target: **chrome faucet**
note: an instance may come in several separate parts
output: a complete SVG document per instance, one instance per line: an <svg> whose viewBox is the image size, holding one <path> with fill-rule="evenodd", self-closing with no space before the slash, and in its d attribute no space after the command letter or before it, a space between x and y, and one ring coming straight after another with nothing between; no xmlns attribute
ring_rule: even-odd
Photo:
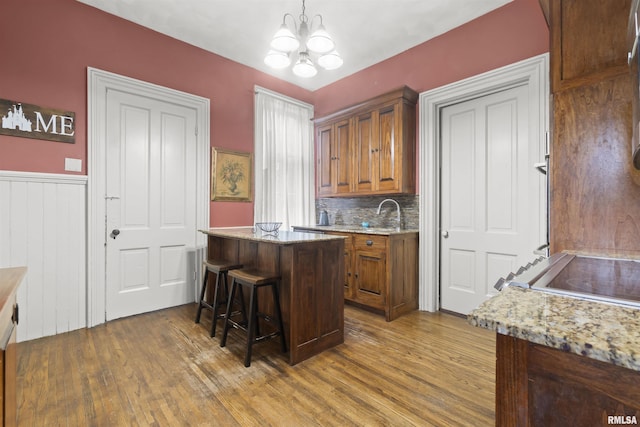
<svg viewBox="0 0 640 427"><path fill-rule="evenodd" d="M397 217L398 225L397 229L399 230L401 227L400 207L398 203L398 202L393 199L384 199L379 205L377 210L377 214L379 215L381 210L382 205L386 202L391 202L395 203L397 210Z"/></svg>

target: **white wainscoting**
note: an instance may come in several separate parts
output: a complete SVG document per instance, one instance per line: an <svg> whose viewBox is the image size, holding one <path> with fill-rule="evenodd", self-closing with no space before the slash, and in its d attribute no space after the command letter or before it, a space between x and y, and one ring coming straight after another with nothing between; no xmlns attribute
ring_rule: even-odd
<svg viewBox="0 0 640 427"><path fill-rule="evenodd" d="M86 194L87 176L0 171L0 268L26 265L28 269L25 281L19 290L17 298L20 309L19 323L17 331L18 341L25 341L87 327L86 220Z"/></svg>

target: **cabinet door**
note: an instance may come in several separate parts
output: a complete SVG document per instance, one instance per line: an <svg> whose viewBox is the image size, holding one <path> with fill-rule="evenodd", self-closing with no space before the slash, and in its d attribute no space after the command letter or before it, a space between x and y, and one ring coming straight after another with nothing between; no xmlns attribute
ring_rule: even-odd
<svg viewBox="0 0 640 427"><path fill-rule="evenodd" d="M399 178L398 174L401 170L401 145L402 135L400 135L401 129L399 118L399 103L394 103L378 110L377 119L377 129L376 166L376 170L374 174L376 181L376 189L382 191L399 190Z"/></svg>
<svg viewBox="0 0 640 427"><path fill-rule="evenodd" d="M625 30L631 8L631 0L557 0L550 3L551 72L553 93L572 87L582 86L586 83L600 81L614 76L628 73L626 37Z"/></svg>
<svg viewBox="0 0 640 427"><path fill-rule="evenodd" d="M338 194L351 192L352 172L352 157L350 147L351 121L346 119L336 123L333 130L334 144L333 159L335 171L335 188L334 193Z"/></svg>
<svg viewBox="0 0 640 427"><path fill-rule="evenodd" d="M382 236L362 235L357 235L354 239L354 270L355 300L363 304L376 308L384 308L386 300L387 267L386 262L386 238Z"/></svg>
<svg viewBox="0 0 640 427"><path fill-rule="evenodd" d="M384 252L373 252L358 250L355 253L355 300L366 305L377 308L384 308L385 297L386 259Z"/></svg>
<svg viewBox="0 0 640 427"><path fill-rule="evenodd" d="M318 152L317 157L317 175L318 195L327 195L332 194L334 190L333 186L331 161L332 155L332 125L326 125L328 126L319 127L317 133L317 147Z"/></svg>
<svg viewBox="0 0 640 427"><path fill-rule="evenodd" d="M345 193L352 191L351 185L352 163L350 148L350 121L346 119L335 123L330 123L320 127L317 130L317 175L318 195L324 196Z"/></svg>
<svg viewBox="0 0 640 427"><path fill-rule="evenodd" d="M371 112L356 116L354 120L354 150L356 158L355 173L356 177L355 184L357 192L365 192L374 190L374 163L378 156L376 150L379 146L375 141L374 131L375 127L374 123L374 114Z"/></svg>

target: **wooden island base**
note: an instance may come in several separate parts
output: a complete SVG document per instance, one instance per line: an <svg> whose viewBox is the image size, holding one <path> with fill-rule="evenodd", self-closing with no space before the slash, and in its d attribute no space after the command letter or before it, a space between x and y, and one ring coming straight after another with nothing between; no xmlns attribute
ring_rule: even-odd
<svg viewBox="0 0 640 427"><path fill-rule="evenodd" d="M496 344L496 426L605 426L615 424L633 424L634 418L640 426L640 372L527 341L498 333Z"/></svg>
<svg viewBox="0 0 640 427"><path fill-rule="evenodd" d="M344 304L342 279L344 275L344 238L306 233L280 232L278 236L263 236L252 233L251 229L211 229L202 231L208 235L208 259L223 259L240 263L246 268L252 267L281 276L280 291L280 299L287 345L289 352L289 363L293 365L310 357L344 342ZM270 295L261 295L267 289L259 289L259 311L273 315L273 306Z"/></svg>

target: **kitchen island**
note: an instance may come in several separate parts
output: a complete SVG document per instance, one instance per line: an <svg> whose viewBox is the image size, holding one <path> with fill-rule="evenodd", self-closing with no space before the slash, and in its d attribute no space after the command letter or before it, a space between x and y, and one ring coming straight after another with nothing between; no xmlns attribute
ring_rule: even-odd
<svg viewBox="0 0 640 427"><path fill-rule="evenodd" d="M496 331L496 426L544 426L634 424L640 423L640 309L632 307L548 293L516 287L507 287L498 295L483 303L469 315L468 320L473 325Z"/></svg>
<svg viewBox="0 0 640 427"><path fill-rule="evenodd" d="M280 299L290 364L294 365L325 350L344 342L344 304L342 279L344 275L344 251L345 239L338 236L286 231L280 231L277 235L267 234L248 226L240 228L213 228L200 231L208 235L207 259L223 259L240 263L246 268L255 268L281 276L280 289ZM273 308L266 296L260 300L259 310L273 315Z"/></svg>

